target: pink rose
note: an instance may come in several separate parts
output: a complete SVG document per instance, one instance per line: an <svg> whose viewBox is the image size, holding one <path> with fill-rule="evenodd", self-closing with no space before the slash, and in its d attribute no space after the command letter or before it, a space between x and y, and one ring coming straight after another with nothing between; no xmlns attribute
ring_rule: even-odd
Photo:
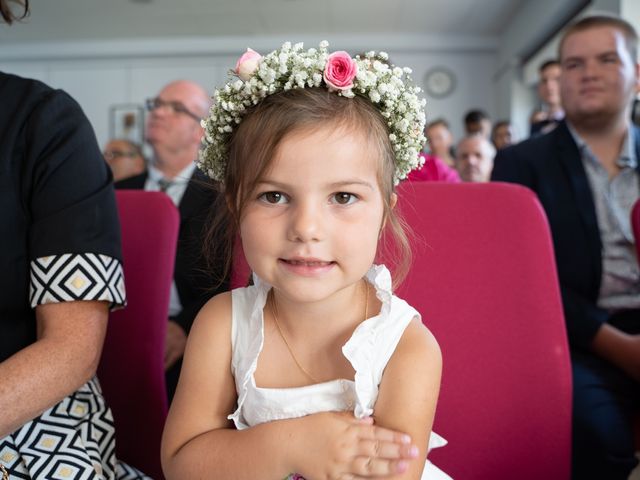
<svg viewBox="0 0 640 480"><path fill-rule="evenodd" d="M338 51L329 55L324 71L323 77L330 90L344 90L353 87L353 81L357 73L357 64L346 51Z"/></svg>
<svg viewBox="0 0 640 480"><path fill-rule="evenodd" d="M235 72L241 80L245 81L249 80L256 70L262 58L262 56L253 50L247 47L247 50L238 60L235 67Z"/></svg>

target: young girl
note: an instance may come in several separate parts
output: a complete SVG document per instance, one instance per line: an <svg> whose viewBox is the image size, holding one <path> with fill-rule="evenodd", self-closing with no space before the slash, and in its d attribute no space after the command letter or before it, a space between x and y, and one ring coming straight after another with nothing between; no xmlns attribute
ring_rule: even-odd
<svg viewBox="0 0 640 480"><path fill-rule="evenodd" d="M239 232L247 261L253 272L253 285L214 297L199 313L189 337L181 377L164 432L162 458L167 479L204 478L237 479L280 479L450 478L425 460L428 449L445 443L431 431L440 382L441 358L437 343L413 308L392 294L390 272L383 266L373 265L383 228L389 227L405 250L407 243L393 210L396 200L394 185L420 163L424 121L423 105L407 78L409 71L388 66L385 55L372 53L353 59L343 51L330 54L324 41L318 49L302 50L302 45L286 45L264 57L250 50L236 64L237 78L215 93L210 117L205 121L206 136L199 167L223 184L230 221L229 243Z"/></svg>

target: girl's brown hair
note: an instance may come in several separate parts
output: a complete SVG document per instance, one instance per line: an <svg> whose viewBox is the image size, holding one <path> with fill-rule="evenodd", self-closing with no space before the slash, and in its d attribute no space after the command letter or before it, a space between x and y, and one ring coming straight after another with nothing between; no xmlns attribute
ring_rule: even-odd
<svg viewBox="0 0 640 480"><path fill-rule="evenodd" d="M390 141L386 121L375 106L362 97L348 98L342 97L323 88L306 88L285 91L270 95L248 112L230 139L228 147L229 155L222 192L213 211L213 218L207 233L205 248L210 262L219 262L222 254L225 264L224 273L228 274L231 268L234 245L243 213L257 184L271 165L277 149L286 135L304 130L328 126L356 131L364 136L374 152L379 152L380 164L378 171L378 180L383 196L385 224L395 240L395 245L381 245L397 258L394 276L397 283L405 277L411 261L411 251L405 231L407 227L392 207L392 195L395 190L393 180L395 168L395 158ZM379 250L378 255L387 258ZM214 244L222 240L223 245Z"/></svg>

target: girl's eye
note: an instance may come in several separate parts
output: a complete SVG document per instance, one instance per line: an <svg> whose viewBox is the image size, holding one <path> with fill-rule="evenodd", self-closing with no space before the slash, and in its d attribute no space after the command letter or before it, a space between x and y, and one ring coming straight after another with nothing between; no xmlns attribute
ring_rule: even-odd
<svg viewBox="0 0 640 480"><path fill-rule="evenodd" d="M344 192L338 192L333 195L332 199L333 203L344 205L348 205L354 203L359 199L355 195L350 193Z"/></svg>
<svg viewBox="0 0 640 480"><path fill-rule="evenodd" d="M277 204L286 203L287 199L283 193L274 191L272 192L266 192L260 195L259 199L267 203L272 204Z"/></svg>

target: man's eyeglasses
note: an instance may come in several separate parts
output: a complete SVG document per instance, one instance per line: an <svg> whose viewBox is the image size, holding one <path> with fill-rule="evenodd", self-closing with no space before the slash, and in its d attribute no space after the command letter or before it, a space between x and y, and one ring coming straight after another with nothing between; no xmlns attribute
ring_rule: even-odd
<svg viewBox="0 0 640 480"><path fill-rule="evenodd" d="M146 107L149 112L157 109L166 107L171 113L178 114L184 114L199 122L200 122L201 118L200 116L190 111L185 105L180 102L176 101L165 101L156 96L156 98L146 99Z"/></svg>
<svg viewBox="0 0 640 480"><path fill-rule="evenodd" d="M138 155L138 153L134 151L109 150L104 152L103 155L105 159L105 160L110 161L120 157L132 158Z"/></svg>

